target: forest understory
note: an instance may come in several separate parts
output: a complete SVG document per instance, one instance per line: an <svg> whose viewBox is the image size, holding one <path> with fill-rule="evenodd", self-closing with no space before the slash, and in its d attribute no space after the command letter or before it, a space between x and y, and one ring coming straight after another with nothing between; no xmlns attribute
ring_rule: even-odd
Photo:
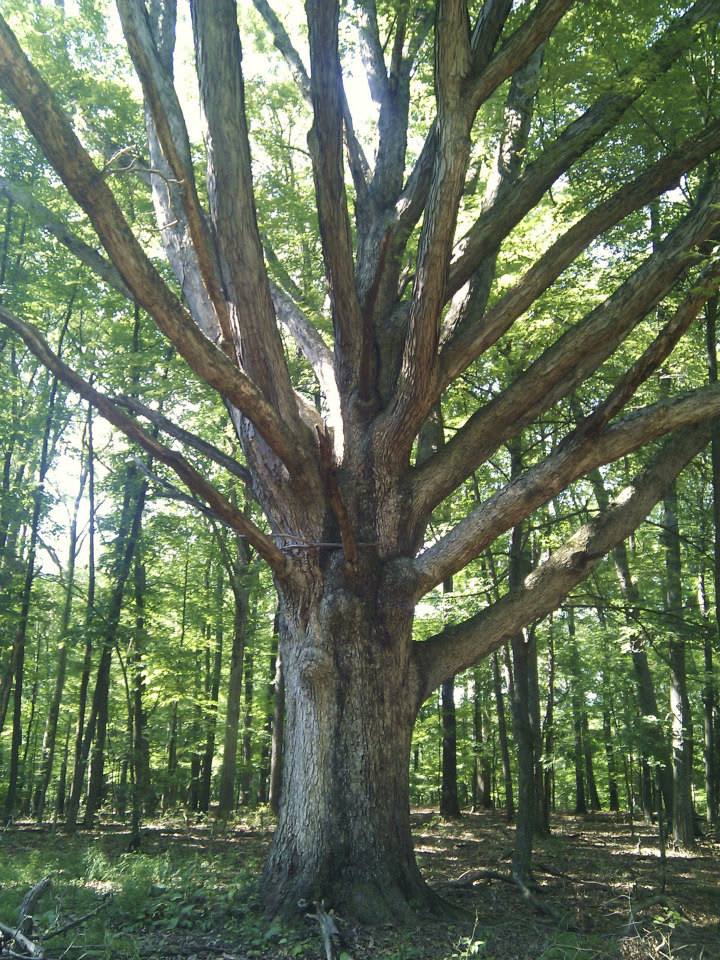
<svg viewBox="0 0 720 960"><path fill-rule="evenodd" d="M430 810L415 810L413 824L418 860L430 884L451 906L467 912L467 920L420 921L413 928L384 926L360 929L337 917L340 939L330 947L336 960L450 960L479 957L488 960L644 960L716 960L720 955L720 842L705 836L691 855L669 847L663 872L655 826L610 815L556 816L551 837L537 838L535 885L528 901L509 878L514 829L495 811L467 814L459 821L443 821ZM128 853L127 828L109 821L71 837L54 827L18 822L0 834L0 859L4 865L0 893L0 923L12 927L25 894L46 875L53 885L35 907L35 927L28 935L46 958L145 958L199 960L283 960L327 957L315 910L299 911L296 925L272 923L261 913L258 875L273 830L269 815L262 812L223 828L215 822L188 824L184 819L159 821L144 827L141 852ZM23 956L6 940L0 950L2 959Z"/></svg>

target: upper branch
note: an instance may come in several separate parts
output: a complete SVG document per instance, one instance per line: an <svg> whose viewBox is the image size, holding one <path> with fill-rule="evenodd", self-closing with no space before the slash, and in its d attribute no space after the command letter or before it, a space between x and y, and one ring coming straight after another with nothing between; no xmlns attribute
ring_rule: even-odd
<svg viewBox="0 0 720 960"><path fill-rule="evenodd" d="M457 672L477 662L533 621L555 610L572 588L590 574L605 555L630 534L640 524L684 467L708 443L712 427L706 422L683 432L666 443L654 459L619 496L611 507L582 528L525 579L523 585L466 621L446 628L443 632L416 646L415 654L422 682L421 699L425 699L439 684Z"/></svg>
<svg viewBox="0 0 720 960"><path fill-rule="evenodd" d="M592 241L631 213L647 205L650 201L675 185L682 174L690 170L720 148L720 121L715 121L699 134L692 135L677 148L661 158L635 179L622 187L587 213L554 242L509 292L505 294L480 318L470 315L457 319L456 324L467 324L441 352L441 390L464 371L472 362L497 341L528 308L561 274Z"/></svg>
<svg viewBox="0 0 720 960"><path fill-rule="evenodd" d="M266 0L251 0L273 35L274 44L285 60L300 92L310 105L312 103L310 79L300 56L293 44L283 24L270 5ZM361 145L356 137L348 104L343 90L342 99L342 108L345 126L345 140L350 168L358 197L362 198L366 195L369 176L369 166Z"/></svg>
<svg viewBox="0 0 720 960"><path fill-rule="evenodd" d="M241 64L242 56L235 0L215 0L212 4L194 1L191 6L197 68L202 103L207 126L208 190L225 289L229 302L232 331L241 363L285 421L301 432L296 402L277 326L256 216Z"/></svg>
<svg viewBox="0 0 720 960"><path fill-rule="evenodd" d="M442 450L417 470L411 482L417 515L422 516L444 498L504 442L590 376L614 351L634 327L667 293L689 264L688 251L712 235L720 223L720 184L715 184L651 255L610 297L564 334L521 374L500 394L474 414Z"/></svg>
<svg viewBox="0 0 720 960"><path fill-rule="evenodd" d="M466 5L460 0L439 4L436 28L436 95L439 116L418 162L420 171L433 158L433 172L429 181L400 377L395 397L382 427L386 448L393 450L396 459L405 459L421 424L437 398L436 382L440 315L447 298L448 269L470 152L470 131L478 107L500 84L517 70L547 38L562 15L572 5L572 0L543 0L528 19L489 62L477 77L472 74L473 57ZM425 177L419 174L411 179L415 196L407 196L407 189L398 205L397 229L401 235L420 208L417 193L424 194Z"/></svg>
<svg viewBox="0 0 720 960"><path fill-rule="evenodd" d="M466 98L466 108L473 119L479 108L503 82L515 72L550 35L559 21L575 2L575 0L539 0L538 4L522 25L512 35L497 53L477 75L471 75L465 90Z"/></svg>
<svg viewBox="0 0 720 960"><path fill-rule="evenodd" d="M251 522L214 487L179 453L165 446L120 409L110 398L96 390L74 370L62 361L51 349L37 329L15 317L0 306L0 321L18 334L36 357L61 380L90 403L111 423L136 442L156 460L171 468L183 482L232 528L247 539L278 575L283 576L287 571L287 561L282 552L271 539Z"/></svg>
<svg viewBox="0 0 720 960"><path fill-rule="evenodd" d="M110 258L135 299L149 314L197 374L244 413L256 426L269 445L292 471L299 469L306 459L304 450L254 384L217 348L203 335L155 269L135 237L105 180L78 139L48 86L25 56L5 21L0 18L0 86L22 114L26 123L77 203L85 210Z"/></svg>
<svg viewBox="0 0 720 960"><path fill-rule="evenodd" d="M356 388L362 399L367 399L367 393L371 388L369 367L372 351L372 330L365 330L355 285L352 241L343 173L342 149L343 103L342 77L338 52L338 24L339 12L337 0L308 0L306 5L310 44L312 101L314 120L309 136L324 262L331 296L339 386L344 395Z"/></svg>
<svg viewBox="0 0 720 960"><path fill-rule="evenodd" d="M190 145L184 118L170 73L161 60L153 35L144 0L117 0L117 5L129 52L142 85L145 102L164 156L176 180L201 276L218 320L228 355L234 356L229 318L213 241L199 199L192 166Z"/></svg>
<svg viewBox="0 0 720 960"><path fill-rule="evenodd" d="M530 164L516 182L511 194L482 214L458 246L457 256L451 267L447 290L449 298L468 280L480 264L536 204L556 179L615 125L629 107L638 99L651 83L668 70L694 39L696 26L717 12L717 0L699 0L684 16L675 21L653 45L640 62L622 74L609 91L601 97Z"/></svg>

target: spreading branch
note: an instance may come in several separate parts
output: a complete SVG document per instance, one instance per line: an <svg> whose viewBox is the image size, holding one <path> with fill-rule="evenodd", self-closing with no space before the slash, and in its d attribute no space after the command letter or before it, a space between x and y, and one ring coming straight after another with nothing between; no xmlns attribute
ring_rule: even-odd
<svg viewBox="0 0 720 960"><path fill-rule="evenodd" d="M411 482L416 495L414 509L420 517L444 498L503 443L594 373L625 339L644 316L660 302L692 262L691 249L712 235L720 223L720 184L715 184L658 247L657 251L641 264L612 295L556 341L501 393L475 413L447 444L429 461L417 469Z"/></svg>
<svg viewBox="0 0 720 960"><path fill-rule="evenodd" d="M472 665L499 647L525 626L557 608L574 586L587 577L608 552L629 536L648 514L689 461L700 452L710 439L711 424L706 422L683 432L666 443L652 461L599 517L584 526L544 562L527 576L522 585L466 621L450 626L430 639L416 645L415 655L422 682L420 697L421 702L440 684L455 673Z"/></svg>
<svg viewBox="0 0 720 960"><path fill-rule="evenodd" d="M618 460L659 437L716 417L720 414L720 390L715 384L686 394L668 399L642 409L613 425L600 434L583 434L562 444L555 452L517 478L463 519L447 534L421 554L415 564L417 580L416 599L451 576L480 554L499 536L521 522L571 483L599 466Z"/></svg>
<svg viewBox="0 0 720 960"><path fill-rule="evenodd" d="M636 178L623 186L588 212L551 245L548 249L511 289L480 317L471 312L453 322L464 327L442 351L440 387L444 388L463 372L472 362L493 345L532 304L597 237L677 184L679 178L720 148L720 121L716 121L701 133L691 136L676 149L662 157Z"/></svg>
<svg viewBox="0 0 720 960"><path fill-rule="evenodd" d="M286 559L271 538L253 524L197 471L181 454L165 446L120 409L109 397L99 392L54 353L38 330L31 324L21 321L0 306L0 321L20 336L34 356L63 382L95 407L105 419L122 431L127 437L137 443L156 460L171 468L193 493L201 499L232 528L245 537L278 575L283 576L287 571Z"/></svg>
<svg viewBox="0 0 720 960"><path fill-rule="evenodd" d="M298 472L307 461L307 451L254 384L224 354L205 337L151 263L129 226L105 180L78 139L51 90L24 54L6 22L0 17L0 86L18 109L72 196L88 215L104 247L136 301L145 309L187 362L190 368L251 420L270 447L291 471Z"/></svg>
<svg viewBox="0 0 720 960"><path fill-rule="evenodd" d="M558 177L614 127L630 106L638 100L648 87L672 66L693 41L697 25L715 14L717 10L715 0L699 0L684 16L673 22L635 65L622 73L609 90L575 121L532 162L518 179L510 195L483 213L458 245L447 286L448 298L454 295L472 275L478 267L536 204Z"/></svg>

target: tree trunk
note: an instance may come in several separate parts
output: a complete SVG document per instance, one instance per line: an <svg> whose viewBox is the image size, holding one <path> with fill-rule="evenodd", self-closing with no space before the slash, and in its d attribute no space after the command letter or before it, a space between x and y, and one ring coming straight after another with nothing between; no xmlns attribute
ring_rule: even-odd
<svg viewBox="0 0 720 960"><path fill-rule="evenodd" d="M375 924L407 918L409 903L417 907L435 902L421 879L413 854L409 817L409 762L411 737L419 699L406 695L417 689L417 680L408 654L412 611L408 604L398 604L395 591L383 596L370 576L356 578L352 592L340 571L330 570L332 580L318 605L296 607L294 597L282 596L285 627L279 635L286 694L282 782L279 819L263 880L271 909L294 907L300 898L316 900L325 895L338 908Z"/></svg>
<svg viewBox="0 0 720 960"><path fill-rule="evenodd" d="M91 711L84 737L81 759L90 760L90 774L85 813L85 824L90 826L102 802L105 784L104 768L109 708L110 670L120 619L127 581L132 565L139 536L147 486L147 481L143 478L136 488L137 479L135 468L129 468L126 484L126 497L117 542L115 576L104 629L103 642L91 707Z"/></svg>
<svg viewBox="0 0 720 960"><path fill-rule="evenodd" d="M441 781L440 816L446 819L455 819L460 817L460 810L458 796L457 769L457 745L456 722L455 689L455 676L443 682L440 699L442 728L442 760Z"/></svg>
<svg viewBox="0 0 720 960"><path fill-rule="evenodd" d="M75 829L86 766L87 756L83 757L83 742L90 674L92 665L93 635L95 624L95 590L96 582L95 559L95 476L92 413L92 407L88 404L87 438L88 510L88 582L85 613L84 632L84 648L78 699L78 712L75 733L72 780L66 811L66 823L69 830Z"/></svg>
<svg viewBox="0 0 720 960"><path fill-rule="evenodd" d="M227 703L223 747L223 757L220 780L218 813L222 817L228 817L235 808L235 787L237 772L237 754L241 695L242 691L243 669L248 612L249 594L249 586L247 582L247 551L244 542L237 539L237 561L238 575L230 577L234 604L233 633L227 694Z"/></svg>
<svg viewBox="0 0 720 960"><path fill-rule="evenodd" d="M210 807L212 770L214 756L217 725L217 714L221 672L222 668L223 636L223 596L224 574L222 565L218 563L217 576L215 588L215 630L212 666L206 711L206 740L201 765L198 807L201 812L207 813Z"/></svg>
<svg viewBox="0 0 720 960"><path fill-rule="evenodd" d="M669 657L671 682L670 698L673 744L673 836L676 844L685 848L695 847L694 812L692 798L692 720L687 685L682 597L681 562L677 504L677 488L674 482L664 497L663 530L666 558L666 610L670 619Z"/></svg>
<svg viewBox="0 0 720 960"><path fill-rule="evenodd" d="M707 633L704 639L703 657L705 674L703 696L704 713L705 771L707 810L707 819L710 825L715 826L720 822L720 750L715 725L715 715L718 709L716 684L713 669L713 641ZM715 602L715 641L720 635L720 427L716 422L713 427L711 448L713 512L713 578ZM716 294L706 305L708 372L709 383L718 383L717 344L717 319L720 300Z"/></svg>
<svg viewBox="0 0 720 960"><path fill-rule="evenodd" d="M482 672L480 668L476 668L473 675L473 745L474 753L473 776L473 809L477 810L481 808L488 809L493 807L492 786L492 771L488 754L489 726L486 709L486 693L483 682Z"/></svg>
<svg viewBox="0 0 720 960"><path fill-rule="evenodd" d="M625 622L630 638L629 644L635 681L637 701L641 717L639 743L641 779L640 795L644 818L649 821L653 818L655 807L652 796L655 780L659 783L663 792L663 800L666 811L672 809L672 792L673 788L670 753L663 729L659 721L660 716L653 678L644 646L644 637L639 627L640 617L638 609L640 598L638 587L632 576L626 542L621 542L611 551L619 586L626 605ZM595 469L589 476L600 510L607 510L609 503L609 498L599 471ZM658 777L652 772L657 765Z"/></svg>
<svg viewBox="0 0 720 960"><path fill-rule="evenodd" d="M252 744L252 730L254 683L254 653L249 647L245 650L244 710L242 744L242 768L240 780L240 799L243 806L249 806L252 801L253 757Z"/></svg>
<svg viewBox="0 0 720 960"><path fill-rule="evenodd" d="M143 815L152 804L149 747L146 728L147 720L144 703L146 635L145 618L146 571L142 554L138 548L135 556L134 567L135 630L133 654L129 665L131 685L131 731L130 754L132 762L132 804L130 850L139 850L141 846L141 827Z"/></svg>
<svg viewBox="0 0 720 960"><path fill-rule="evenodd" d="M178 792L178 769L177 754L178 732L178 701L175 697L171 706L168 735L166 783L162 803L163 810L167 810L176 804ZM182 595L179 652L183 651L186 631L189 563L190 550L188 546L185 556Z"/></svg>
<svg viewBox="0 0 720 960"><path fill-rule="evenodd" d="M612 734L611 717L609 710L606 707L603 711L603 738L607 764L608 776L608 784L609 808L611 812L619 812L619 794L617 780L617 766Z"/></svg>
<svg viewBox="0 0 720 960"><path fill-rule="evenodd" d="M601 808L601 803L598 792L594 770L593 758L592 741L590 736L588 715L586 710L583 710L582 721L582 739L584 756L585 776L591 811L599 811Z"/></svg>
<svg viewBox="0 0 720 960"><path fill-rule="evenodd" d="M33 813L38 822L42 821L54 761L59 713L64 690L68 657L69 630L75 584L75 565L77 549L77 532L78 512L83 495L88 471L82 466L78 492L74 502L69 534L65 595L60 625L55 681L44 732L41 763L32 803Z"/></svg>
<svg viewBox="0 0 720 960"><path fill-rule="evenodd" d="M498 734L503 774L504 794L506 821L511 822L515 815L512 771L508 738L504 696L502 688L500 666L497 652L493 652L492 657L492 667L493 687L498 724Z"/></svg>
<svg viewBox="0 0 720 960"><path fill-rule="evenodd" d="M44 500L44 483L50 463L50 442L58 385L58 377L52 377L38 470L38 482L33 495L33 508L30 528L27 560L19 613L12 650L10 670L8 676L11 680L13 693L13 706L8 785L5 801L5 815L8 819L14 814L21 785L20 752L22 741L22 705L25 653L30 614L31 599L36 570L36 554L41 514ZM3 729L10 688L9 682L7 688L8 692L0 706L0 733ZM72 301L67 311L61 338L67 328L72 307Z"/></svg>

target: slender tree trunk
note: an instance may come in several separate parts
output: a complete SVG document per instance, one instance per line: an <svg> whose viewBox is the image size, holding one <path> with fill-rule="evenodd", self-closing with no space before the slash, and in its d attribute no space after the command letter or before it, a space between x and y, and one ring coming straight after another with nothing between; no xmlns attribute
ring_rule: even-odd
<svg viewBox="0 0 720 960"><path fill-rule="evenodd" d="M492 657L492 669L493 687L498 724L498 735L503 773L504 797L506 819L509 823L513 820L515 813L513 784L505 707L504 694L502 688L500 666L497 652L493 652Z"/></svg>
<svg viewBox="0 0 720 960"><path fill-rule="evenodd" d="M441 781L440 814L444 819L452 819L460 817L457 783L457 747L455 693L455 677L453 676L442 684L440 699L442 728L442 760Z"/></svg>
<svg viewBox="0 0 720 960"><path fill-rule="evenodd" d="M233 633L227 694L227 705L224 734L223 757L220 780L218 813L221 817L228 817L235 809L235 786L237 774L237 754L239 727L240 703L242 690L243 670L249 599L249 586L247 580L248 555L245 543L238 538L236 545L236 573L231 578L234 606Z"/></svg>
<svg viewBox="0 0 720 960"><path fill-rule="evenodd" d="M703 704L704 708L704 746L707 807L707 820L714 827L720 822L720 750L715 723L715 716L718 710L713 658L713 644L710 634L705 635L703 647L704 673ZM720 427L716 423L713 428L711 447L713 509L713 577L715 602L716 642L720 636ZM718 383L717 342L717 319L720 300L716 295L706 304L708 371L709 383Z"/></svg>
<svg viewBox="0 0 720 960"><path fill-rule="evenodd" d="M224 571L222 566L218 561L215 591L215 624L212 668L206 714L206 741L201 764L200 785L198 806L201 812L207 813L210 808L212 768L215 751L217 716L223 648L223 599Z"/></svg>
<svg viewBox="0 0 720 960"><path fill-rule="evenodd" d="M486 707L486 692L484 688L482 672L480 668L476 668L473 674L473 741L474 753L473 776L473 809L477 810L481 808L488 809L493 807L492 786L492 772L488 752L489 730Z"/></svg>
<svg viewBox="0 0 720 960"><path fill-rule="evenodd" d="M87 462L89 518L88 523L88 579L84 631L84 648L78 699L78 708L73 757L73 769L70 795L67 802L66 817L67 826L70 831L75 829L86 766L86 756L83 760L83 739L90 675L92 665L93 639L95 627L95 482L92 407L88 404L87 429Z"/></svg>
<svg viewBox="0 0 720 960"><path fill-rule="evenodd" d="M660 713L653 678L644 644L644 638L639 625L641 621L638 609L640 598L638 587L631 574L628 552L625 542L621 542L611 551L620 590L626 604L625 621L630 638L629 643L636 689L637 701L641 717L639 742L641 779L640 795L644 818L650 822L656 809L653 800L654 780L661 784L666 811L672 809L672 794L673 786L670 753L662 726L659 722ZM610 502L600 472L596 470L591 472L589 476L600 510L606 510ZM652 771L657 765L659 773L657 778Z"/></svg>
<svg viewBox="0 0 720 960"><path fill-rule="evenodd" d="M257 797L258 804L268 804L270 787L271 765L272 735L274 712L274 684L277 671L279 620L279 615L277 610L274 619L272 644L268 664L268 670L266 688L264 735L260 760Z"/></svg>
<svg viewBox="0 0 720 960"><path fill-rule="evenodd" d="M22 741L22 703L25 653L30 615L31 598L36 570L36 554L40 522L44 499L44 484L50 463L51 439L58 385L57 377L52 378L38 470L38 482L33 495L33 507L30 529L27 560L19 614L12 651L11 668L13 687L13 703L12 728L7 792L5 802L5 817L11 817L15 811L18 797L21 787L20 752ZM61 343L67 328L72 310L72 300L66 312L61 338ZM6 699L0 705L0 733L3 728L7 703Z"/></svg>
<svg viewBox="0 0 720 960"><path fill-rule="evenodd" d="M582 737L584 758L585 776L591 811L598 811L602 808L597 787L594 770L592 743L589 727L589 722L587 710L583 710L582 719Z"/></svg>
<svg viewBox="0 0 720 960"><path fill-rule="evenodd" d="M60 625L55 681L44 732L41 763L32 804L34 817L40 822L43 818L47 793L53 769L59 714L64 691L69 649L69 632L75 583L75 566L77 550L77 529L79 508L83 497L87 476L87 468L82 465L78 492L74 502L69 534L65 595Z"/></svg>
<svg viewBox="0 0 720 960"><path fill-rule="evenodd" d="M143 815L151 804L151 777L146 716L144 704L145 684L145 653L146 647L145 600L147 581L141 545L139 544L135 554L134 567L135 628L133 654L129 664L131 687L131 725L132 799L130 850L139 850L141 845L141 827ZM139 526L138 539L143 535Z"/></svg>
<svg viewBox="0 0 720 960"><path fill-rule="evenodd" d="M19 769L25 771L24 778L26 783L27 795L21 805L22 813L26 815L30 810L32 792L34 781L31 771L35 769L38 741L38 736L35 723L39 685L40 663L42 652L41 640L38 636L37 640L29 709L29 715L23 741L23 753ZM31 767L28 769L28 757L31 757ZM45 659L47 659L47 641L45 647Z"/></svg>
<svg viewBox="0 0 720 960"><path fill-rule="evenodd" d="M610 812L619 812L619 794L617 780L617 770L615 750L612 733L611 716L609 711L606 707L603 711L603 736L606 758L608 774L608 786L609 806Z"/></svg>
<svg viewBox="0 0 720 960"><path fill-rule="evenodd" d="M105 754L109 713L110 672L113 652L115 647L127 580L130 573L139 537L147 487L147 481L143 478L137 487L136 468L129 468L126 486L126 500L117 541L117 556L113 587L104 628L103 642L91 707L82 747L82 756L86 762L90 759L90 774L85 813L85 824L90 826L102 802L104 787Z"/></svg>
<svg viewBox="0 0 720 960"><path fill-rule="evenodd" d="M671 637L669 644L669 656L671 681L670 700L673 740L673 835L676 844L691 849L695 844L694 815L692 799L692 722L687 685L682 599L681 562L676 483L673 483L664 498L663 522L666 560L666 610L670 620Z"/></svg>
<svg viewBox="0 0 720 960"><path fill-rule="evenodd" d="M575 631L574 609L569 605L566 609L570 655L572 724L574 749L573 753L575 788L575 814L584 816L588 811L585 787L584 751L583 742L583 694L580 687L581 667Z"/></svg>
<svg viewBox="0 0 720 960"><path fill-rule="evenodd" d="M553 805L554 765L554 738L555 680L555 657L554 632L551 628L548 639L548 664L547 687L548 692L543 730L544 736L543 748L544 764L543 789L543 819L546 833L550 828L550 819Z"/></svg>
<svg viewBox="0 0 720 960"><path fill-rule="evenodd" d="M244 692L245 696L242 744L242 768L240 780L240 786L241 802L243 806L250 806L252 799L252 781L253 777L252 744L253 697L254 687L254 657L252 649L246 648L245 655L245 669Z"/></svg>
<svg viewBox="0 0 720 960"><path fill-rule="evenodd" d="M54 815L53 820L55 822L64 815L66 799L67 777L68 772L69 750L71 726L67 722L65 733L64 747L58 777L58 783L55 801Z"/></svg>
<svg viewBox="0 0 720 960"><path fill-rule="evenodd" d="M178 701L176 696L172 703L169 723L167 757L166 786L163 796L163 809L166 810L173 807L177 801L178 789L178 767L177 754L178 732ZM180 635L179 640L179 651L184 651L187 616L187 610L189 559L190 552L188 547L185 554L182 595Z"/></svg>

